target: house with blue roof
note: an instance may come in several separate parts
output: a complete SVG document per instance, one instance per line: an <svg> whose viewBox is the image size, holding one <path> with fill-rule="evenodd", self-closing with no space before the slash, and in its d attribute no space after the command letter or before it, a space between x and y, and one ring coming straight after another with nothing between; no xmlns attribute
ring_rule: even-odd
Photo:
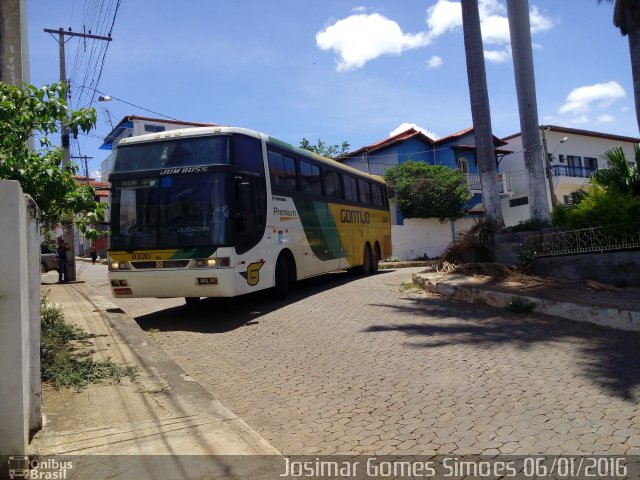
<svg viewBox="0 0 640 480"><path fill-rule="evenodd" d="M391 202L393 255L403 259L409 259L427 256L431 258L439 256L448 243L460 232L471 227L484 213L480 180L476 158L475 138L473 128L469 128L438 139L433 139L421 131L414 128L410 129L349 153L337 159L345 164L371 174L383 176L385 169L396 166L410 160L424 162L431 165L442 165L459 170L466 176L472 198L469 204L469 214L462 219L442 224L436 219L405 219L397 206ZM494 136L494 143L496 147L496 167L501 195L507 197L511 191L509 179L506 175L499 173L499 165L502 157L512 152L503 148L507 143Z"/></svg>

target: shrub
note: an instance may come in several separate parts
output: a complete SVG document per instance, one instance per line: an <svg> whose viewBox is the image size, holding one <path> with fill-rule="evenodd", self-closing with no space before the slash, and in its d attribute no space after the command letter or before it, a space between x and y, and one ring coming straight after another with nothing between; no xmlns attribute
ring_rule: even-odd
<svg viewBox="0 0 640 480"><path fill-rule="evenodd" d="M530 313L536 308L536 304L529 300L525 298L521 297L513 297L509 303L505 307L509 312L514 313Z"/></svg>
<svg viewBox="0 0 640 480"><path fill-rule="evenodd" d="M511 227L511 231L515 233L525 231L538 231L543 229L552 227L552 223L547 220L543 220L536 218L532 218L527 220L521 221L515 226Z"/></svg>
<svg viewBox="0 0 640 480"><path fill-rule="evenodd" d="M553 211L552 218L555 226L571 229L602 227L609 227L619 230L637 227L640 223L640 197L608 191L595 186L577 206L556 206Z"/></svg>

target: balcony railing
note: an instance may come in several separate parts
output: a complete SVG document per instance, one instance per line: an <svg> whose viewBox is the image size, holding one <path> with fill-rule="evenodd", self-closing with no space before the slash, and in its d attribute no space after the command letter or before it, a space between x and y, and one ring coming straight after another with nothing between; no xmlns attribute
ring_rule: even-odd
<svg viewBox="0 0 640 480"><path fill-rule="evenodd" d="M574 166L556 165L552 165L552 176L564 176L573 177L588 178L592 176L596 169L583 167Z"/></svg>
<svg viewBox="0 0 640 480"><path fill-rule="evenodd" d="M498 175L498 185L500 193L507 193L512 192L511 183L511 178L502 173ZM469 187L470 191L481 191L481 185L480 176L477 174L465 174Z"/></svg>

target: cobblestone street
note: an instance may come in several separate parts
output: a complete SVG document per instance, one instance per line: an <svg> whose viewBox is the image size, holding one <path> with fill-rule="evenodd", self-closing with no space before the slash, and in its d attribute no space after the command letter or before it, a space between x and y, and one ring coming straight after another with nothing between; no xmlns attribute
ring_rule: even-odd
<svg viewBox="0 0 640 480"><path fill-rule="evenodd" d="M376 276L361 278L339 273L300 283L287 302L273 302L266 293L250 297L205 300L195 313L184 306L184 299L135 299L115 301L194 378L284 454L462 454L533 453L640 454L640 335L533 314L511 314L495 308L450 302L414 289L410 284L415 268L381 272ZM108 296L105 277L88 279Z"/></svg>

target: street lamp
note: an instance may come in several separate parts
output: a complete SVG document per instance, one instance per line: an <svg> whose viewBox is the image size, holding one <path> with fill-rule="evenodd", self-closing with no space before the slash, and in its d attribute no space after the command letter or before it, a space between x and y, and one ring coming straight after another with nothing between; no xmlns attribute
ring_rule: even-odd
<svg viewBox="0 0 640 480"><path fill-rule="evenodd" d="M108 95L98 96L98 101L103 102L108 102L112 100L112 97Z"/></svg>

